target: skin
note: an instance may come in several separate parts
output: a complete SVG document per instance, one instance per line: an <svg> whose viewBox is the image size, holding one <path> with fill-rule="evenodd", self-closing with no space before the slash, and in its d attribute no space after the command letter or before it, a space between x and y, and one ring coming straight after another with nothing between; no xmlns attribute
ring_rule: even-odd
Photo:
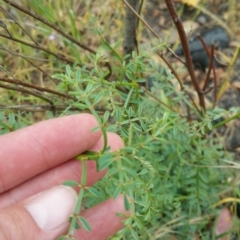
<svg viewBox="0 0 240 240"><path fill-rule="evenodd" d="M75 156L80 154L87 150L98 151L102 149L103 145L103 139L100 131L91 132L92 128L98 125L96 120L91 114L79 114L41 122L17 131L1 136L0 137L0 239L53 239L62 234L66 233L68 226L68 222L60 231L52 233L42 232L33 221L30 215L21 207L28 201L31 196L55 186L63 184L62 182L69 179L79 181L82 167L81 162L74 160ZM99 240L108 238L123 227L122 220L114 213L119 212L129 214L124 210L123 203L123 197L121 196L114 200L110 199L92 208L82 212L83 217L86 217L92 227L92 231L89 233L82 229L76 231L75 236L79 239L94 239ZM87 161L87 185L91 186L105 175L107 169L97 173L95 161ZM108 133L108 144L113 152L124 146L123 142L119 136L112 133Z"/></svg>

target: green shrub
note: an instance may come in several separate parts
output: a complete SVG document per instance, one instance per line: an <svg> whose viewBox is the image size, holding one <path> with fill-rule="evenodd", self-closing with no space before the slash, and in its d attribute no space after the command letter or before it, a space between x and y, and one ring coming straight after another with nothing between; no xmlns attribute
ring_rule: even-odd
<svg viewBox="0 0 240 240"><path fill-rule="evenodd" d="M234 172L225 168L215 168L224 165L224 159L231 157L223 148L221 138L217 139L212 136L214 130L213 121L224 115L234 113L234 109L227 112L222 109L209 110L202 117L197 113L195 108L188 100L184 92L176 91L176 86L171 83L172 74L164 67L155 65L150 59L153 49L149 49L138 56L134 55L127 65L124 59L118 58L116 62L120 74L111 82L103 78L106 74L104 69L99 67L98 63L101 59L101 53L93 56L95 68L90 71L85 68L66 66L66 74L56 74L55 78L60 79L59 91L69 89L69 93L78 99L68 106L78 107L84 111L90 111L96 116L103 132L109 131L117 133L124 139L126 147L115 153L110 153L107 148L102 152L94 155L100 169L108 167L109 171L106 176L89 190L85 192L86 208L94 205L110 197L114 198L121 193L127 196L125 205L131 209L132 213L125 221L126 227L117 234L113 239L157 239L161 237L168 239L170 233L176 232L180 239L190 239L195 231L204 236L209 236L210 231L208 223L217 213L217 209L211 206L220 200L219 192L232 186L226 179L234 177ZM138 82L146 81L150 76L153 81L154 86L150 95L142 88L138 86ZM179 114L180 106L189 106L196 120L188 121L185 113ZM167 106L161 104L163 100Z"/></svg>
<svg viewBox="0 0 240 240"><path fill-rule="evenodd" d="M54 27L45 28L44 22L37 22L36 26L44 26L41 37L46 40L55 29L59 43L50 42L45 46L50 50L53 43L53 51L57 56L44 51L40 48L43 54L36 47L35 52L37 58L46 57L50 63L49 72L56 72L55 67L61 72L61 68L67 60L76 61L75 66L66 65L66 72L53 75L58 83L57 91L70 95L74 98L63 98L55 93L54 98L49 92L53 106L64 103L66 107L63 111L51 109L45 112L48 118L83 112L91 112L97 119L104 136L105 145L102 151L97 153L89 152L77 157L84 165L80 184L70 179L63 184L72 186L85 185L86 178L85 159L92 159L97 161L98 169L109 168L107 175L92 187L82 188L79 193L78 204L75 209L75 217L79 214L82 202L85 198L84 207L88 208L110 197L116 198L121 192L125 196L124 205L132 211L125 221L125 227L111 239L168 239L174 233L181 240L191 239L196 231L202 239L214 239L214 226L210 223L217 217L218 209L213 205L223 197L222 192L231 192L236 190L239 183L233 182L236 172L231 166L232 157L223 147L223 139L216 136L216 129L225 122L221 122L214 125L214 121L222 116L226 116L226 121L239 117L238 109L231 109L227 111L217 108L213 110L200 111L194 106L187 93L195 91L191 89L179 91L178 84L171 81L174 77L169 69L152 60L153 56L166 48L167 42L159 42L153 47L149 46L130 56L122 57L118 51L120 40L113 47L102 37L102 31L96 27L98 19L90 19L96 33L95 37L103 42L96 54L80 54L69 37L73 36L77 39L85 40L76 24L82 25L81 21L69 10L69 15L63 14L58 16L62 11L50 11L53 2L46 1L40 8L38 1L31 1L32 9L51 22L62 20L59 24L63 28L67 28L67 19L70 23L70 34L65 38L61 38L62 33L58 31ZM0 135L29 125L33 117L28 111L19 111L15 115L10 109L0 114ZM106 135L107 131L118 133L125 142L125 147L119 151L113 153L108 150ZM13 91L11 98L5 92L2 96L2 102L9 103L13 99L19 103L42 103L43 99L33 100L32 96L23 95L18 88ZM68 235L71 236L76 228L80 225L89 230L91 226L81 216L81 212L78 218L72 217ZM32 52L34 48L24 46L18 42L19 48L23 50L24 55L35 56ZM108 68L104 66L107 60L104 56L110 56L113 75L108 79ZM23 34L21 29L11 25L11 31L21 39ZM108 27L113 20L107 10L104 16ZM141 86L146 82L153 81L153 86L150 91ZM84 23L88 22L88 14L90 3L86 1L87 8ZM66 49L66 58L60 58L62 49ZM118 13L118 22L122 21L122 9ZM30 69L28 65L27 77L31 80ZM65 2L59 1L56 9L61 7ZM5 44L10 44L12 39L8 36ZM17 19L23 19L22 14L16 15ZM116 23L115 33L119 30ZM63 236L59 239L66 239L69 237ZM93 30L88 26L87 32ZM85 38L93 38L91 34ZM16 79L15 86L20 82ZM32 30L36 34L33 26Z"/></svg>

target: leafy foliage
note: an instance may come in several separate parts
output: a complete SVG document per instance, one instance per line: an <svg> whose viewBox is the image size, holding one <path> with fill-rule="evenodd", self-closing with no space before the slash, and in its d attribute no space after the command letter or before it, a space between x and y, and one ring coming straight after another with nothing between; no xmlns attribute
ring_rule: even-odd
<svg viewBox="0 0 240 240"><path fill-rule="evenodd" d="M55 66L59 71L54 77L57 84L56 90L61 93L66 93L73 97L65 99L55 97L51 99L54 106L64 102L65 109L61 111L48 111L48 118L82 112L91 112L97 119L104 136L106 137L106 131L118 133L125 142L125 147L117 152L110 152L105 138L105 148L99 153L87 152L76 158L84 164L87 159L97 160L98 170L108 167L108 173L103 179L91 187L85 187L86 177L86 171L83 166L82 178L79 183L71 180L64 182L65 185L81 188L74 214L70 218L71 224L68 236L62 236L58 239L71 239L75 229L83 227L86 231L91 231L91 225L81 215L80 209L84 202L84 207L88 208L110 197L115 198L120 194L124 194L124 206L132 212L124 221L126 227L111 239L169 239L170 234L175 233L179 239L192 239L192 235L197 232L202 239L212 239L209 224L217 213L217 209L212 206L221 198L221 192L226 189L234 189L233 182L228 180L234 178L236 171L226 168L225 160L232 157L222 146L221 138L213 138L215 129L222 124L214 124L214 120L218 119L222 116L228 116L230 120L239 115L238 109L231 109L227 111L220 109L208 110L203 116L196 110L185 91L178 91L178 84L173 81L174 77L165 65L152 60L156 51L164 51L167 46L167 42L158 42L153 47L149 46L139 49L140 54L133 53L132 56L122 56L119 50L121 41L117 39L112 45L106 40L102 30L98 26L99 18L90 17L87 10L84 16L85 25L89 19L91 26L86 30L92 32L97 41L102 41L97 51L87 56L76 51L76 46L66 39L60 41L60 36L56 35L59 45L70 50L65 54L78 61L72 65L66 65L65 72L61 71L64 61L54 61ZM0 133L4 134L28 125L33 116L25 111L15 114L10 109L4 114L0 112ZM31 0L32 8L47 20L53 22L57 19L61 19L61 11L51 12L51 1L40 7L36 0ZM71 22L70 33L77 39L83 40L81 33L77 28L77 24L82 25L69 9L67 20ZM8 103L11 96L18 101L35 103L32 97L22 96L18 99L18 92L3 94L1 100ZM47 45L61 53L61 47L51 45L50 34L52 30L39 22L39 26L44 26L43 39L48 39ZM106 67L106 60L105 56L111 57L113 73L110 80L105 78L109 73ZM142 87L146 81L153 85L149 91ZM13 25L13 30L22 37L22 31ZM23 52L27 55L32 49L22 47ZM66 29L66 21L62 20L58 24ZM190 121L187 117L188 110L193 117ZM16 19L21 19L23 15L16 15ZM30 73L25 74L31 80ZM60 1L53 4L64 4ZM109 24L114 21L103 21ZM116 214L122 218L121 213ZM35 55L39 57L37 50ZM123 24L118 22L114 24Z"/></svg>
<svg viewBox="0 0 240 240"><path fill-rule="evenodd" d="M194 108L183 93L176 91L176 86L170 82L172 76L167 69L162 66L155 66L150 59L151 49L138 56L134 55L127 65L124 59L118 60L119 72L123 72L122 77L110 82L102 77L106 74L97 67L101 54L94 55L95 67L91 72L84 68L66 66L66 74L58 74L54 76L62 81L58 86L58 90L72 89L69 92L79 100L70 103L80 108L84 111L95 109L100 120L100 124L107 131L117 132L124 140L126 147L115 153L105 152L96 160L100 170L108 166L109 170L106 177L85 192L86 207L92 206L109 197L117 197L120 193L129 197L125 204L133 213L125 220L126 228L119 232L113 239L156 239L163 236L167 237L170 232L176 231L181 239L188 239L196 231L205 234L210 230L205 227L209 220L217 211L211 206L219 200L219 192L226 188L228 184L224 179L233 175L232 171L221 170L213 167L221 165L221 161L228 156L222 147L221 142L207 136L206 133L212 131L212 121L227 113L223 109L210 110L200 119L188 122L186 117L181 116L177 110L173 111L149 96L136 83L147 79L146 72L154 73L151 76L154 86L151 92L158 98L158 96L175 109L179 109L180 102L190 106L193 112ZM97 109L104 109L104 111L97 111ZM120 88L124 86L124 91Z"/></svg>

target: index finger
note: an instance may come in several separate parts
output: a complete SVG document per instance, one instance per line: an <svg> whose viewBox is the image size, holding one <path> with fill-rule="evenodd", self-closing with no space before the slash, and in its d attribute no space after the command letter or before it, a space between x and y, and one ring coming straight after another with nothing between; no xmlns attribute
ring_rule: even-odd
<svg viewBox="0 0 240 240"><path fill-rule="evenodd" d="M0 193L1 193L33 177L40 173L52 168L91 148L101 137L101 133L99 130L94 132L90 131L95 127L99 125L96 120L91 114L78 114L44 121L14 132L1 136L0 137Z"/></svg>

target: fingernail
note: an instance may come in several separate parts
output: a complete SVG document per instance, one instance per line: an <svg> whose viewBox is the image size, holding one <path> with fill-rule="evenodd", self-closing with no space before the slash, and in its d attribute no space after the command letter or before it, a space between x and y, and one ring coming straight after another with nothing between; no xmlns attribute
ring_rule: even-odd
<svg viewBox="0 0 240 240"><path fill-rule="evenodd" d="M61 226L62 224L68 222L69 218L73 211L76 201L77 195L75 191L71 188L66 186L59 186L52 188L43 192L39 194L29 202L27 203L25 207L35 221L39 228L45 231L50 231L55 229Z"/></svg>

